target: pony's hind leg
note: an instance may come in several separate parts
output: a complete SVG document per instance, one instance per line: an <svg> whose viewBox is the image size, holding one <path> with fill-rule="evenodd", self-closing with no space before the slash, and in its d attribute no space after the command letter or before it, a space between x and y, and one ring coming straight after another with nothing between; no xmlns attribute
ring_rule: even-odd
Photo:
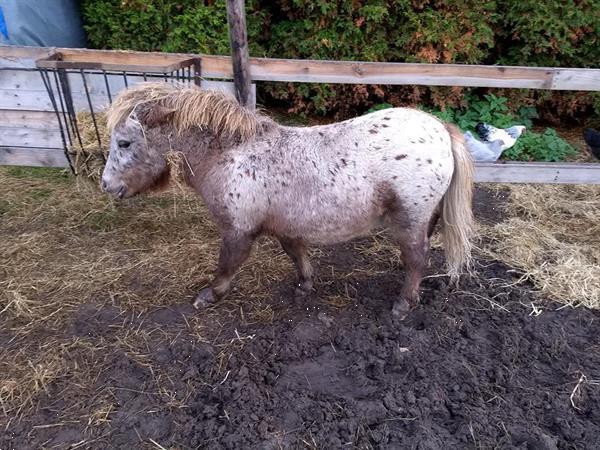
<svg viewBox="0 0 600 450"><path fill-rule="evenodd" d="M429 221L428 225L427 238L430 239L441 216L441 202L436 208L433 213Z"/></svg>
<svg viewBox="0 0 600 450"><path fill-rule="evenodd" d="M419 289L426 263L426 256L429 250L428 223L418 227L413 227L403 230L394 230L394 234L401 249L405 272L405 280L399 298L395 301L392 312L394 316L401 320L405 318L408 313L419 302Z"/></svg>
<svg viewBox="0 0 600 450"><path fill-rule="evenodd" d="M250 235L233 232L226 232L223 236L220 251L219 260L214 279L210 287L205 288L201 291L193 302L193 306L197 308L205 307L221 299L229 292L234 274L241 265L249 256L255 237Z"/></svg>
<svg viewBox="0 0 600 450"><path fill-rule="evenodd" d="M292 260L298 273L298 283L295 289L295 293L296 297L303 297L310 293L313 285L312 278L313 274L313 270L308 258L306 245L302 239L299 239L280 237L279 240L283 249Z"/></svg>

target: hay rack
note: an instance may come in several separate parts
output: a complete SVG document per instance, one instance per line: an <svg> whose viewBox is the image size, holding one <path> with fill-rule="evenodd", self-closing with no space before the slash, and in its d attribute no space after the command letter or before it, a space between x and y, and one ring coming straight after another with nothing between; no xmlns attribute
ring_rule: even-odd
<svg viewBox="0 0 600 450"><path fill-rule="evenodd" d="M163 80L169 82L201 85L201 58L184 55L180 57L161 57L159 53L150 58L141 59L134 54L126 52L117 52L115 58L110 57L116 53L103 55L102 60L96 59L85 53L69 54L56 51L46 57L36 60L35 64L41 75L57 118L65 155L72 172L77 175L82 171L74 161L74 155L84 155L83 162L85 168L90 157L89 144L84 144L82 137L83 131L77 114L85 111L90 114L97 146L97 153L104 163L106 159L108 144L99 125L99 114L102 109L109 105L120 91L138 82Z"/></svg>

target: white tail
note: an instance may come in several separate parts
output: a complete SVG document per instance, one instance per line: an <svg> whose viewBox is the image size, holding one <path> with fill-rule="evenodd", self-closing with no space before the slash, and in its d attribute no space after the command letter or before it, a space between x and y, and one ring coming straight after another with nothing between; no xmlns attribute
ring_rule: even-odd
<svg viewBox="0 0 600 450"><path fill-rule="evenodd" d="M449 274L453 280L457 280L463 268L469 269L471 260L471 240L474 230L474 222L472 210L472 202L474 169L471 156L465 145L463 135L457 127L450 124L445 124L451 138L454 161L454 170L450 185L442 200L442 232L448 270Z"/></svg>

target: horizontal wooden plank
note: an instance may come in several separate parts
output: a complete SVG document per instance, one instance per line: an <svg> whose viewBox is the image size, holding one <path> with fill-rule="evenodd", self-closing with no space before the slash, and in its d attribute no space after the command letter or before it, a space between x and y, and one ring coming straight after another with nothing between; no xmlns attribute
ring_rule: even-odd
<svg viewBox="0 0 600 450"><path fill-rule="evenodd" d="M6 147L0 147L0 165L32 166L35 167L68 167L68 163L66 158L62 149L44 148L38 148Z"/></svg>
<svg viewBox="0 0 600 450"><path fill-rule="evenodd" d="M0 73L0 89L13 89L37 91L45 91L46 89L39 72L35 71L9 70L2 70ZM101 74L91 73L86 73L85 78L88 90L93 95L107 95L107 82L112 96L125 88L126 84L123 74L107 73L106 78ZM81 73L68 73L69 86L72 92L77 93L84 93L85 89ZM127 75L127 84L131 86L145 81L144 76L132 75ZM221 81L216 81L204 80L203 83L209 86L215 83L228 83ZM156 77L148 76L146 81L164 80L164 77ZM54 76L51 76L52 88L56 89Z"/></svg>
<svg viewBox="0 0 600 450"><path fill-rule="evenodd" d="M36 60L43 57L48 56L54 52L55 48L36 47L4 46L0 46L0 69L7 68L35 68Z"/></svg>
<svg viewBox="0 0 600 450"><path fill-rule="evenodd" d="M600 69L573 69L511 66L487 66L448 64L430 64L301 60L258 58L250 58L250 71L253 81L317 82L325 83L386 84L404 84L515 88L600 90ZM232 78L231 57L202 55L202 76L209 78ZM111 55L86 53L86 57L120 59L137 61L150 54L131 52L109 54ZM73 50L77 57L81 57L82 50ZM175 53L168 57L177 57Z"/></svg>
<svg viewBox="0 0 600 450"><path fill-rule="evenodd" d="M36 60L43 57L47 57L58 49L51 47L14 46L10 45L8 46L0 46L0 68L7 67L24 67L22 68L30 67L34 68Z"/></svg>
<svg viewBox="0 0 600 450"><path fill-rule="evenodd" d="M19 110L6 110L0 109L0 127L11 128L49 129L59 130L56 114L52 111L41 111Z"/></svg>
<svg viewBox="0 0 600 450"><path fill-rule="evenodd" d="M62 148L62 141L60 131L57 129L41 129L29 128L5 127L0 124L0 146L38 147Z"/></svg>
<svg viewBox="0 0 600 450"><path fill-rule="evenodd" d="M46 88L41 75L39 71L35 70L4 69L0 71L0 88L11 89L40 90L45 90ZM122 73L117 74L111 73L107 73L106 80L102 74L92 73L85 73L85 78L89 91L92 93L98 92L105 93L107 80L111 91L119 90L125 87L125 81ZM69 72L68 74L69 84L72 90L84 92L84 86L82 77L79 72L75 73ZM130 84L135 84L144 81L142 76L136 76L128 75L126 81ZM56 82L54 77L51 72L51 82L54 87ZM150 78L156 80L157 78Z"/></svg>
<svg viewBox="0 0 600 450"><path fill-rule="evenodd" d="M14 89L0 89L0 104L3 109L17 110L46 111L54 111L51 101L46 91L33 91ZM76 111L89 110L87 98L85 94L80 92L74 92L72 95L74 107ZM90 95L90 97L95 111L105 108L109 104L108 97L102 94Z"/></svg>
<svg viewBox="0 0 600 450"><path fill-rule="evenodd" d="M53 111L52 105L39 73L34 71L5 70L0 72L0 108L7 109L23 109L43 111ZM85 79L94 110L101 110L109 104L109 89L112 99L127 86L122 74L107 75L106 80L102 74L85 74ZM70 89L76 111L89 110L88 100L85 94L85 88L82 75L78 73L69 73L68 78ZM201 85L207 89L221 89L234 94L233 83L221 81L204 80ZM145 81L143 76L127 76L127 85L131 86ZM52 79L53 92L58 93L53 76ZM252 99L255 99L255 84L252 88Z"/></svg>
<svg viewBox="0 0 600 450"><path fill-rule="evenodd" d="M89 54L81 53L56 52L49 56L40 58L36 62L37 67L56 69L75 69L98 70L127 71L165 73L171 73L182 68L193 66L195 58L183 56L174 56L172 55L165 57L166 54L153 54L148 58L138 58L134 55L129 55L125 58L116 58L109 55L101 61L89 57Z"/></svg>
<svg viewBox="0 0 600 450"><path fill-rule="evenodd" d="M520 88L600 91L600 69L581 69L505 66L490 66L447 64L430 64L301 60L258 58L250 58L252 80L260 81L378 84L404 84ZM232 79L231 58L224 56L164 53L153 53L59 48L55 49L70 57L82 61L137 65L146 64L168 64L176 62L186 57L202 57L202 77ZM11 59L21 64L20 58L28 60L50 54L50 49L43 49L18 47L7 50L0 48L0 61L4 60L4 64Z"/></svg>
<svg viewBox="0 0 600 450"><path fill-rule="evenodd" d="M53 111L53 107L46 91L31 91L15 89L0 89L0 104L2 109L13 110L20 110L18 109L37 111Z"/></svg>
<svg viewBox="0 0 600 450"><path fill-rule="evenodd" d="M448 64L422 64L337 61L302 61L266 59L252 59L251 73L254 80L370 84L401 85L412 84L445 86L449 85L462 86L510 87L515 88L551 88L552 70L540 68L452 65Z"/></svg>
<svg viewBox="0 0 600 450"><path fill-rule="evenodd" d="M600 164L592 163L539 163L535 162L519 163L499 163L475 162L476 170L475 181L480 182L503 183L532 183L555 184L600 184Z"/></svg>
<svg viewBox="0 0 600 450"><path fill-rule="evenodd" d="M0 88L11 89L40 90L46 90L40 73L36 70L33 71L29 70L9 69L0 70Z"/></svg>
<svg viewBox="0 0 600 450"><path fill-rule="evenodd" d="M600 80L600 70L584 69L557 69L553 77L552 86L553 90L597 91Z"/></svg>

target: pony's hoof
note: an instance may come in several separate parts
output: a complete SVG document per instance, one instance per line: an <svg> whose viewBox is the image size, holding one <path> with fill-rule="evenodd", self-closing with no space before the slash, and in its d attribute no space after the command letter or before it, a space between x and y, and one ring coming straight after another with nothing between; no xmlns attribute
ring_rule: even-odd
<svg viewBox="0 0 600 450"><path fill-rule="evenodd" d="M406 318L409 313L411 309L410 303L405 299L401 298L401 299L396 300L393 306L392 310L392 314L395 319L402 321Z"/></svg>
<svg viewBox="0 0 600 450"><path fill-rule="evenodd" d="M191 304L197 309L202 309L207 307L216 302L217 300L211 288L207 287L208 288L203 288Z"/></svg>

